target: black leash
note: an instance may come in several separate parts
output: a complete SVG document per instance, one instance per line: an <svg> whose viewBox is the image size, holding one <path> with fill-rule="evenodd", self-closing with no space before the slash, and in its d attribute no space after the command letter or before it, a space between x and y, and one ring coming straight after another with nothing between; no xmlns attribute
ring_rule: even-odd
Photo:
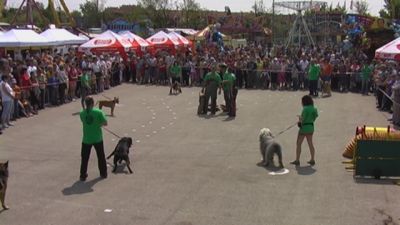
<svg viewBox="0 0 400 225"><path fill-rule="evenodd" d="M282 134L294 127L297 126L298 122L296 122L296 123L290 126L284 130L280 132L276 135L274 136L277 137Z"/></svg>
<svg viewBox="0 0 400 225"><path fill-rule="evenodd" d="M121 137L112 131L105 127L102 128L105 130L116 137L120 139L121 139Z"/></svg>

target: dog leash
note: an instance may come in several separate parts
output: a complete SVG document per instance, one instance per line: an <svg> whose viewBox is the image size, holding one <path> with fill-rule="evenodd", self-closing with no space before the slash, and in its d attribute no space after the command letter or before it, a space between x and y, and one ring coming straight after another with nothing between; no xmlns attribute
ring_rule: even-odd
<svg viewBox="0 0 400 225"><path fill-rule="evenodd" d="M294 127L297 126L298 122L296 122L296 123L290 126L284 130L280 132L276 135L274 136L277 137L282 134Z"/></svg>
<svg viewBox="0 0 400 225"><path fill-rule="evenodd" d="M101 94L101 95L109 100L114 100L108 97L103 94Z"/></svg>
<svg viewBox="0 0 400 225"><path fill-rule="evenodd" d="M120 139L121 139L121 137L112 131L105 127L102 128L105 130L116 137Z"/></svg>

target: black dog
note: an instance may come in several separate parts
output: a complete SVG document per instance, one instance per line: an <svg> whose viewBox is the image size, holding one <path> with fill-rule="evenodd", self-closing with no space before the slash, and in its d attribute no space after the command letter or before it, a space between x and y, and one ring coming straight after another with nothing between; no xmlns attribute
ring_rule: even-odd
<svg viewBox="0 0 400 225"><path fill-rule="evenodd" d="M123 159L125 161L128 169L130 173L133 173L132 169L130 168L129 149L132 145L132 138L128 137L124 137L120 139L115 149L107 158L108 159L112 157L114 154L114 167L112 171L112 172L116 172L117 167L117 163L121 163Z"/></svg>

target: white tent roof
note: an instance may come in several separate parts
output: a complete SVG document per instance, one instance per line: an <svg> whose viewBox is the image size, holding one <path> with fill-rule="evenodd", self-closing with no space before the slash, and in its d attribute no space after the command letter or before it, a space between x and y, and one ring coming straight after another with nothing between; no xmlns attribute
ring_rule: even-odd
<svg viewBox="0 0 400 225"><path fill-rule="evenodd" d="M375 55L376 58L385 59L392 59L399 60L400 62L400 38L398 38L381 47L376 50Z"/></svg>
<svg viewBox="0 0 400 225"><path fill-rule="evenodd" d="M54 45L54 42L50 41L44 37L41 36L32 30L24 29L18 30L20 29L13 29L7 32L6 32L2 35L0 35L0 47L33 47L46 46L50 46Z"/></svg>
<svg viewBox="0 0 400 225"><path fill-rule="evenodd" d="M87 40L76 35L64 29L48 29L40 34L40 35L49 40L53 41L58 45L79 45L85 43Z"/></svg>
<svg viewBox="0 0 400 225"><path fill-rule="evenodd" d="M181 35L175 32L170 32L168 35L174 40L175 40L185 45L185 46L190 45L190 41Z"/></svg>
<svg viewBox="0 0 400 225"><path fill-rule="evenodd" d="M177 46L180 44L178 40L174 39L172 39L169 35L162 31L159 31L159 32L146 39L148 41L151 43L156 44L154 45L171 44Z"/></svg>
<svg viewBox="0 0 400 225"><path fill-rule="evenodd" d="M169 32L184 33L182 34L189 35L195 35L198 31L193 29L179 28L167 28L166 30Z"/></svg>
<svg viewBox="0 0 400 225"><path fill-rule="evenodd" d="M150 43L146 41L146 40L135 34L129 31L122 31L124 32L120 32L119 35L121 35L123 37L128 38L131 43L137 42L140 46L150 46Z"/></svg>
<svg viewBox="0 0 400 225"><path fill-rule="evenodd" d="M108 30L98 36L97 37L90 40L80 46L78 50L82 52L86 52L90 51L95 52L104 52L108 51L110 52L114 52L118 51L123 52L122 50L126 51L124 52L130 51L128 50L132 48L132 45L127 38L121 36L109 30Z"/></svg>

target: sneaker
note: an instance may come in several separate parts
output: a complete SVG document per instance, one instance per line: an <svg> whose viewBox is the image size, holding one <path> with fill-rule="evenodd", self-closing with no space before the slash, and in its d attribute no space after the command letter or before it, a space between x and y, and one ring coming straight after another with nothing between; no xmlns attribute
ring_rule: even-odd
<svg viewBox="0 0 400 225"><path fill-rule="evenodd" d="M300 164L299 160L296 160L289 163L297 166L301 165Z"/></svg>
<svg viewBox="0 0 400 225"><path fill-rule="evenodd" d="M312 166L315 165L315 160L311 160L307 162L308 164Z"/></svg>

